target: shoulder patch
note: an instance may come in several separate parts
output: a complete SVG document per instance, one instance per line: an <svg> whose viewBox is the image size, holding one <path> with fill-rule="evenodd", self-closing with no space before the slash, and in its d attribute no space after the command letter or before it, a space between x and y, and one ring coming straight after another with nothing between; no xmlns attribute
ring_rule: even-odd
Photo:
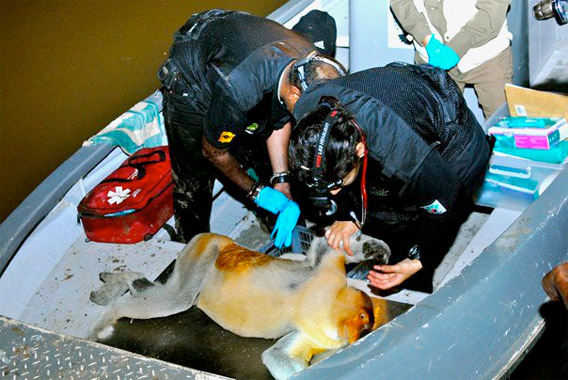
<svg viewBox="0 0 568 380"><path fill-rule="evenodd" d="M443 205L437 200L435 200L435 201L428 205L420 207L429 213L432 214L437 215L445 213L447 211Z"/></svg>
<svg viewBox="0 0 568 380"><path fill-rule="evenodd" d="M254 132L258 129L259 125L256 123L252 123L252 124L246 127L245 132L247 132L249 134L254 134Z"/></svg>
<svg viewBox="0 0 568 380"><path fill-rule="evenodd" d="M230 143L235 136L235 134L229 131L223 131L220 136L218 140L219 142L224 143Z"/></svg>

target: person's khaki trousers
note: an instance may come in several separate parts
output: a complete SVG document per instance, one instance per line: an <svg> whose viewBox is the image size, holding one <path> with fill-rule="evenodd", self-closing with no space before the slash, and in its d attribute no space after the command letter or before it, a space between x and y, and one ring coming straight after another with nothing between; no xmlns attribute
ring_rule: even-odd
<svg viewBox="0 0 568 380"><path fill-rule="evenodd" d="M510 46L494 58L475 68L465 73L460 72L456 66L448 72L463 92L466 85L473 85L486 120L506 101L504 87L506 83L511 83L512 79L512 54ZM422 59L416 53L415 60L416 64L424 63Z"/></svg>

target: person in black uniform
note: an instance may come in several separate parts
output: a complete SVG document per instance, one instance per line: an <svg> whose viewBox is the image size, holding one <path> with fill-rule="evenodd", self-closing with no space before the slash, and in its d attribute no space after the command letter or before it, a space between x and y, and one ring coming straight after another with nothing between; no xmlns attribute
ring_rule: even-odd
<svg viewBox="0 0 568 380"><path fill-rule="evenodd" d="M297 204L291 200L288 178L287 148L292 119L290 112L301 91L290 72L301 70L306 83L325 78L333 78L341 74L342 67L335 60L314 55L315 46L305 38L275 22L242 12L214 9L194 15L175 33L168 60L161 67L158 75L163 84L165 127L169 143L174 183L174 207L178 239L186 243L196 234L209 231L209 221L212 203L212 191L215 177L230 180L225 184L233 188L241 199L279 216L276 222L276 240L279 245L290 242L291 234L299 216ZM251 166L261 181L255 181L245 170ZM260 185L271 176L274 188ZM305 64L295 67L299 57Z"/></svg>
<svg viewBox="0 0 568 380"><path fill-rule="evenodd" d="M396 63L352 74L313 86L305 92L296 104L294 114L299 121L291 135L289 151L290 167L300 183L307 183L311 201L307 204L319 206L333 223L325 232L328 243L336 249L342 246L350 254L349 237L359 231L384 240L391 248L393 265L375 266L367 278L378 289L388 289L398 285L419 271L423 281L411 285L427 291L432 291L431 277L435 266L452 243L459 227L471 211L473 192L482 184L491 149L484 132L468 108L457 86L444 71L427 65L417 66Z"/></svg>

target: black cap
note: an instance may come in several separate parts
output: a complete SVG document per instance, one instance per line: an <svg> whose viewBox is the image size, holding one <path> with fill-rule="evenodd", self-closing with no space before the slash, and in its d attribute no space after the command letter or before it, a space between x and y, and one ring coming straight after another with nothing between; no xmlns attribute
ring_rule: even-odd
<svg viewBox="0 0 568 380"><path fill-rule="evenodd" d="M337 30L334 18L326 12L318 10L312 10L301 18L297 24L292 29L292 30L301 34L313 43L320 54L326 55L331 57L335 57Z"/></svg>

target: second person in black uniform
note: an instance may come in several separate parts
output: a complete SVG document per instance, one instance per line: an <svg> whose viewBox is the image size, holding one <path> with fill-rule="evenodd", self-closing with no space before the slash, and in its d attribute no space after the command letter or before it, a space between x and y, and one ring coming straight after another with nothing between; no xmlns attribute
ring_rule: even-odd
<svg viewBox="0 0 568 380"><path fill-rule="evenodd" d="M426 65L422 66L392 64L385 67L366 70L311 87L296 104L294 116L301 119L292 133L290 145L290 165L300 182L311 186L312 200L324 208L333 223L326 231L327 242L334 248L344 247L349 254L348 238L362 229L363 233L382 239L392 248L394 265L377 266L368 277L372 284L381 289L388 289L398 285L421 270L422 283L415 283L421 290L432 291L431 277L435 266L448 249L460 225L471 210L473 192L481 185L490 155L490 147L483 130L467 107L457 85L444 71Z"/></svg>

